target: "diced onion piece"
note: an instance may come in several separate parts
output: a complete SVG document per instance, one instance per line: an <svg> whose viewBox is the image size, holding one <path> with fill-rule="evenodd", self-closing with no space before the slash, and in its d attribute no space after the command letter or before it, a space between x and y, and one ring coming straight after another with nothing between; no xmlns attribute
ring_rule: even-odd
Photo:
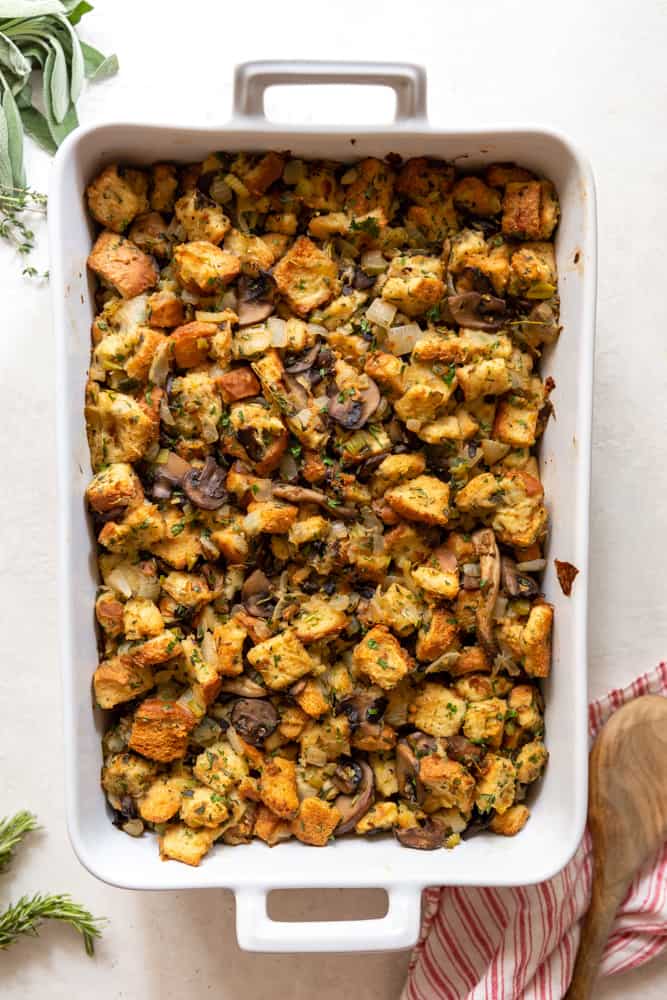
<svg viewBox="0 0 667 1000"><path fill-rule="evenodd" d="M324 326L310 321L307 325L307 328L310 333L316 336L320 336L325 337L329 332Z"/></svg>
<svg viewBox="0 0 667 1000"><path fill-rule="evenodd" d="M425 672L426 674L439 672L443 670L447 670L456 664L460 655L459 651L449 650L435 660L427 667Z"/></svg>
<svg viewBox="0 0 667 1000"><path fill-rule="evenodd" d="M187 709L195 718L200 719L204 717L206 713L206 706L204 701L194 688L188 687L177 700L176 704L180 705Z"/></svg>
<svg viewBox="0 0 667 1000"><path fill-rule="evenodd" d="M311 419L311 412L309 408L304 408L295 414L293 419L299 423L302 429L306 430L305 429L309 427Z"/></svg>
<svg viewBox="0 0 667 1000"><path fill-rule="evenodd" d="M333 521L330 527L330 533L332 537L338 539L343 538L347 536L347 528L344 522L340 521Z"/></svg>
<svg viewBox="0 0 667 1000"><path fill-rule="evenodd" d="M173 345L171 341L166 339L159 345L154 354L151 363L148 376L150 382L161 387L165 385L170 369L170 358Z"/></svg>
<svg viewBox="0 0 667 1000"><path fill-rule="evenodd" d="M261 513L255 510L246 515L243 520L243 531L247 534L252 537L260 533L261 525Z"/></svg>
<svg viewBox="0 0 667 1000"><path fill-rule="evenodd" d="M233 192L231 188L226 182L222 173L216 173L211 182L209 190L209 197L215 202L220 205L228 204L233 198Z"/></svg>
<svg viewBox="0 0 667 1000"><path fill-rule="evenodd" d="M122 596L129 600L132 597L133 591L128 575L121 567L117 567L108 574L106 583Z"/></svg>
<svg viewBox="0 0 667 1000"><path fill-rule="evenodd" d="M411 353L415 346L418 340L422 338L423 332L417 323L408 323L410 324L394 327L387 331L384 343L385 348L389 352L399 356Z"/></svg>
<svg viewBox="0 0 667 1000"><path fill-rule="evenodd" d="M292 481L298 477L298 468L294 456L287 450L282 457L279 466L279 470L281 478L288 481Z"/></svg>
<svg viewBox="0 0 667 1000"><path fill-rule="evenodd" d="M195 305L199 303L200 297L199 295L190 292L184 289L181 293L181 297L184 303Z"/></svg>
<svg viewBox="0 0 667 1000"><path fill-rule="evenodd" d="M167 397L163 395L160 401L159 409L160 419L163 423L169 426L175 426L175 421L168 404Z"/></svg>
<svg viewBox="0 0 667 1000"><path fill-rule="evenodd" d="M233 726L229 725L226 731L226 737L233 750L237 753L242 755L246 752L242 741L239 735Z"/></svg>
<svg viewBox="0 0 667 1000"><path fill-rule="evenodd" d="M327 756L325 751L316 747L309 747L305 752L304 756L307 763L317 766L324 766L327 762Z"/></svg>
<svg viewBox="0 0 667 1000"><path fill-rule="evenodd" d="M462 567L463 573L466 575L476 577L481 577L481 568L479 563L465 563Z"/></svg>
<svg viewBox="0 0 667 1000"><path fill-rule="evenodd" d="M278 348L284 348L287 344L286 321L275 316L272 316L267 319L267 326L271 335L271 346Z"/></svg>
<svg viewBox="0 0 667 1000"><path fill-rule="evenodd" d="M547 564L546 559L536 559L518 563L516 565L516 569L520 572L539 572L545 569Z"/></svg>
<svg viewBox="0 0 667 1000"><path fill-rule="evenodd" d="M370 275L377 275L384 272L388 266L388 261L385 259L380 250L376 249L367 251L362 254L360 263L363 270Z"/></svg>
<svg viewBox="0 0 667 1000"><path fill-rule="evenodd" d="M245 575L245 567L241 566L232 566L227 569L223 586L222 595L226 600L230 601L241 588L243 584Z"/></svg>
<svg viewBox="0 0 667 1000"><path fill-rule="evenodd" d="M489 465L492 465L503 459L507 455L510 450L510 446L498 441L490 439L481 439L481 446L484 457L484 461Z"/></svg>
<svg viewBox="0 0 667 1000"><path fill-rule="evenodd" d="M368 321L387 328L391 326L397 311L396 307L380 298L375 298L366 312L366 317Z"/></svg>
<svg viewBox="0 0 667 1000"><path fill-rule="evenodd" d="M203 553L207 558L216 561L220 556L220 551L210 538L204 535L201 535L199 541Z"/></svg>
<svg viewBox="0 0 667 1000"><path fill-rule="evenodd" d="M336 610L345 611L348 609L350 602L349 595L345 594L335 594L329 601L330 606Z"/></svg>
<svg viewBox="0 0 667 1000"><path fill-rule="evenodd" d="M230 172L223 178L226 183L236 194L242 198L247 199L250 197L250 191L241 180L237 176Z"/></svg>
<svg viewBox="0 0 667 1000"><path fill-rule="evenodd" d="M506 597L500 596L496 599L493 611L493 619L498 620L504 618L507 610L508 601Z"/></svg>

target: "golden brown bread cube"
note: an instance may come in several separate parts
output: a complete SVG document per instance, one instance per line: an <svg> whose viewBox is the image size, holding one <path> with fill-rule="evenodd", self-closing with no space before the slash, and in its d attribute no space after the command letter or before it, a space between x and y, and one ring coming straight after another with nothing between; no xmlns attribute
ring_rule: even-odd
<svg viewBox="0 0 667 1000"><path fill-rule="evenodd" d="M123 628L126 638L133 640L137 640L161 634L164 630L164 622L158 608L152 600L139 597L132 597L125 603L123 613Z"/></svg>
<svg viewBox="0 0 667 1000"><path fill-rule="evenodd" d="M153 210L160 212L169 212L173 210L175 196L178 185L178 177L176 168L171 164L154 164L151 170L151 183L150 206Z"/></svg>
<svg viewBox="0 0 667 1000"><path fill-rule="evenodd" d="M296 764L292 761L278 756L274 756L266 759L262 767L259 788L261 798L264 804L280 817L287 820L292 819L296 816L299 809L299 799L297 794L296 777Z"/></svg>
<svg viewBox="0 0 667 1000"><path fill-rule="evenodd" d="M128 752L114 754L106 760L102 771L101 782L103 788L108 795L118 800L128 795L134 798L139 798L145 794L157 775L157 765L153 762Z"/></svg>
<svg viewBox="0 0 667 1000"><path fill-rule="evenodd" d="M129 463L118 462L110 464L95 475L86 489L86 498L92 510L99 514L106 514L112 511L121 511L142 502L144 496L141 482Z"/></svg>
<svg viewBox="0 0 667 1000"><path fill-rule="evenodd" d="M248 634L245 628L237 621L232 618L227 622L217 626L213 631L213 637L217 653L217 668L220 675L225 676L237 676L243 672L243 646Z"/></svg>
<svg viewBox="0 0 667 1000"><path fill-rule="evenodd" d="M147 321L149 325L159 328L167 328L176 327L182 324L184 319L184 309L182 300L172 291L165 289L153 293L147 299Z"/></svg>
<svg viewBox="0 0 667 1000"><path fill-rule="evenodd" d="M419 779L428 791L438 797L441 806L448 807L454 806L464 813L469 814L472 808L475 794L475 779L461 763L441 757L437 753L420 758L419 763Z"/></svg>
<svg viewBox="0 0 667 1000"><path fill-rule="evenodd" d="M410 657L386 626L377 625L368 631L365 637L354 647L353 658L356 669L382 688L388 690L396 686L411 669Z"/></svg>
<svg viewBox="0 0 667 1000"><path fill-rule="evenodd" d="M446 525L449 515L449 486L436 477L428 475L421 475L405 483L392 488L385 493L385 499L400 516L410 520L432 525Z"/></svg>
<svg viewBox="0 0 667 1000"><path fill-rule="evenodd" d="M183 791L180 807L180 815L185 825L191 828L203 828L215 829L227 820L229 814L229 810L222 795L206 786L190 787Z"/></svg>
<svg viewBox="0 0 667 1000"><path fill-rule="evenodd" d="M144 253L164 260L171 255L171 242L167 223L161 214L157 212L149 212L139 215L133 222L128 232L128 238L133 243Z"/></svg>
<svg viewBox="0 0 667 1000"><path fill-rule="evenodd" d="M161 860L168 860L173 859L192 866L198 866L203 858L211 848L216 838L223 831L213 828L192 829L183 823L168 824L164 831L159 837L158 842Z"/></svg>
<svg viewBox="0 0 667 1000"><path fill-rule="evenodd" d="M454 648L457 641L458 631L458 620L455 613L445 608L435 607L432 612L430 621L419 630L416 648L417 659L423 662L433 661L446 652Z"/></svg>
<svg viewBox="0 0 667 1000"><path fill-rule="evenodd" d="M221 794L227 794L248 775L248 764L244 756L237 752L226 740L222 739L206 747L198 756L195 762L193 772L196 779L203 784Z"/></svg>
<svg viewBox="0 0 667 1000"><path fill-rule="evenodd" d="M540 677L547 677L550 671L551 659L551 636L553 624L553 607L545 603L533 606L526 624L523 629L521 640L524 667L525 671L529 676Z"/></svg>
<svg viewBox="0 0 667 1000"><path fill-rule="evenodd" d="M319 249L317 245L307 237L301 235L274 268L273 276L280 292L286 299L292 310L300 316L306 316L314 309L329 301L338 290L337 267L334 261Z"/></svg>
<svg viewBox="0 0 667 1000"><path fill-rule="evenodd" d="M198 189L194 189L178 199L174 207L175 216L185 231L188 241L206 241L217 246L221 242L231 226L231 222L218 205L207 199Z"/></svg>
<svg viewBox="0 0 667 1000"><path fill-rule="evenodd" d="M139 814L145 821L159 824L168 822L179 812L182 800L182 795L188 784L188 780L185 776L160 775L155 779L139 802Z"/></svg>
<svg viewBox="0 0 667 1000"><path fill-rule="evenodd" d="M291 822L282 819L265 806L261 805L257 812L253 831L254 835L264 841L270 846L274 846L283 840L290 839L292 835Z"/></svg>
<svg viewBox="0 0 667 1000"><path fill-rule="evenodd" d="M325 846L333 835L336 828L341 819L341 814L337 808L316 797L308 797L301 802L298 815L292 822L291 827L292 831L297 838L304 843L315 846Z"/></svg>
<svg viewBox="0 0 667 1000"><path fill-rule="evenodd" d="M515 761L517 771L517 780L524 784L530 783L538 779L543 772L548 760L548 751L541 740L537 740L526 743L519 751Z"/></svg>
<svg viewBox="0 0 667 1000"><path fill-rule="evenodd" d="M477 783L475 802L479 811L483 813L495 809L497 814L502 815L509 809L514 800L516 780L516 770L512 761L505 757L492 753L488 753L480 766L481 775Z"/></svg>
<svg viewBox="0 0 667 1000"><path fill-rule="evenodd" d="M452 188L452 195L454 202L457 206L477 216L493 216L500 212L502 205L501 199L498 192L478 178L473 176L467 176L457 181Z"/></svg>
<svg viewBox="0 0 667 1000"><path fill-rule="evenodd" d="M199 240L181 244L174 249L174 264L175 276L181 286L191 293L213 296L219 294L240 272L240 258L207 241Z"/></svg>
<svg viewBox="0 0 667 1000"><path fill-rule="evenodd" d="M549 181L511 181L506 184L503 205L502 230L505 235L515 238L540 240L550 238L558 220L559 209L555 190Z"/></svg>
<svg viewBox="0 0 667 1000"><path fill-rule="evenodd" d="M104 227L116 233L123 232L136 216L147 209L146 194L147 183L143 174L135 170L124 171L114 164L105 168L86 189L86 196L89 210L95 219Z"/></svg>
<svg viewBox="0 0 667 1000"><path fill-rule="evenodd" d="M181 758L185 755L190 734L196 723L195 717L181 705L154 698L143 701L135 713L129 743L131 749L153 760L167 762Z"/></svg>
<svg viewBox="0 0 667 1000"><path fill-rule="evenodd" d="M129 299L139 295L156 285L158 278L157 268L153 260L130 241L115 233L105 230L99 236L88 258L88 266L97 276L117 290L124 299Z"/></svg>
<svg viewBox="0 0 667 1000"><path fill-rule="evenodd" d="M149 666L142 666L133 661L129 656L119 655L101 663L96 670L93 679L93 685L96 703L103 709L111 709L124 702L129 701L150 690L154 685L153 673Z"/></svg>
<svg viewBox="0 0 667 1000"><path fill-rule="evenodd" d="M505 700L499 698L491 697L485 700L476 701L468 705L464 719L463 728L464 735L473 742L480 742L495 748L499 748L502 742L507 704Z"/></svg>
<svg viewBox="0 0 667 1000"><path fill-rule="evenodd" d="M501 815L496 813L490 822L489 827L494 833L505 836L513 836L520 832L525 825L530 815L528 808L522 804L511 806L511 807Z"/></svg>
<svg viewBox="0 0 667 1000"><path fill-rule="evenodd" d="M289 686L295 681L312 671L313 663L306 649L291 630L286 630L254 646L247 655L248 662L259 671L268 687L274 690L281 690Z"/></svg>
<svg viewBox="0 0 667 1000"><path fill-rule="evenodd" d="M454 690L439 683L427 681L419 688L409 709L410 721L418 729L431 735L445 737L453 736L460 730L466 711L466 702L458 696Z"/></svg>
<svg viewBox="0 0 667 1000"><path fill-rule="evenodd" d="M441 259L422 255L405 256L399 255L393 258L388 271L388 278L382 289L382 299L396 306L409 317L421 315L441 300L445 291L443 279L443 264Z"/></svg>

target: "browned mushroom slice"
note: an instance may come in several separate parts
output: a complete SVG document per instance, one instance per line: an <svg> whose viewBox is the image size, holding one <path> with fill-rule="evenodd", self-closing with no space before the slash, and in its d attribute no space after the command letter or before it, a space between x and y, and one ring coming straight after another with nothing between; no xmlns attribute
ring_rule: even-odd
<svg viewBox="0 0 667 1000"><path fill-rule="evenodd" d="M446 741L448 757L467 767L478 764L486 753L485 748L474 743L459 734L449 737Z"/></svg>
<svg viewBox="0 0 667 1000"><path fill-rule="evenodd" d="M251 616L267 619L272 618L273 605L271 594L271 583L264 573L257 568L245 580L242 587L241 594L244 606Z"/></svg>
<svg viewBox="0 0 667 1000"><path fill-rule="evenodd" d="M261 323L271 315L274 310L275 284L271 275L262 271L258 277L252 278L242 275L238 282L238 302L237 311L239 327Z"/></svg>
<svg viewBox="0 0 667 1000"><path fill-rule="evenodd" d="M320 350L320 344L317 343L311 347L298 353L285 353L285 371L292 374L296 374L304 372L310 369L314 363Z"/></svg>
<svg viewBox="0 0 667 1000"><path fill-rule="evenodd" d="M530 598L536 596L540 591L539 585L532 577L523 575L518 572L515 561L507 556L501 556L501 584L503 589L512 597L523 597Z"/></svg>
<svg viewBox="0 0 667 1000"><path fill-rule="evenodd" d="M488 655L494 657L497 650L497 646L493 633L493 614L500 587L500 558L493 529L485 528L474 533L472 539L480 564L481 577L480 582L480 589L482 597L476 608L476 624L478 640Z"/></svg>
<svg viewBox="0 0 667 1000"><path fill-rule="evenodd" d="M413 802L423 800L423 787L419 779L419 765L416 755L406 739L400 739L397 745L396 752L396 775L399 793L404 798Z"/></svg>
<svg viewBox="0 0 667 1000"><path fill-rule="evenodd" d="M267 700L241 698L234 704L231 714L231 724L239 735L254 746L261 747L266 739L273 733L279 723L279 716L273 705Z"/></svg>
<svg viewBox="0 0 667 1000"><path fill-rule="evenodd" d="M363 426L378 407L381 397L378 387L372 379L368 378L368 386L362 391L351 389L343 391L334 386L329 395L329 404L328 408L329 416L348 430L357 430Z"/></svg>
<svg viewBox="0 0 667 1000"><path fill-rule="evenodd" d="M182 481L183 489L189 500L197 507L207 510L215 510L222 506L228 499L228 494L225 488L226 471L209 456L206 460L204 466L187 472Z"/></svg>
<svg viewBox="0 0 667 1000"><path fill-rule="evenodd" d="M364 761L358 761L362 776L355 795L339 795L334 801L335 806L341 814L341 819L335 831L336 836L349 832L370 808L374 799L374 780L372 768Z"/></svg>
<svg viewBox="0 0 667 1000"><path fill-rule="evenodd" d="M267 695L267 689L246 676L238 676L240 677L226 678L222 681L220 689L222 693L238 695L243 698L265 698Z"/></svg>
<svg viewBox="0 0 667 1000"><path fill-rule="evenodd" d="M498 329L502 326L506 309L506 304L504 299L474 291L450 296L446 300L448 309L456 323L463 327L485 331L493 331Z"/></svg>
<svg viewBox="0 0 667 1000"><path fill-rule="evenodd" d="M155 469L154 480L152 492L153 497L157 499L166 499L171 496L173 488L182 486L184 478L193 468L187 462L174 452L169 452L166 461L157 465Z"/></svg>
<svg viewBox="0 0 667 1000"><path fill-rule="evenodd" d="M303 487L278 484L273 489L273 496L293 504L306 503L312 503L321 507L337 519L356 519L359 512L354 508L341 505L331 499L324 493L320 491Z"/></svg>
<svg viewBox="0 0 667 1000"><path fill-rule="evenodd" d="M331 779L333 783L339 791L347 795L355 794L362 780L363 774L360 764L354 760L350 759L338 763Z"/></svg>
<svg viewBox="0 0 667 1000"><path fill-rule="evenodd" d="M394 832L396 837L403 846L420 850L433 850L443 846L446 833L443 828L432 820L428 820L421 826L417 826L406 829L395 828Z"/></svg>
<svg viewBox="0 0 667 1000"><path fill-rule="evenodd" d="M377 738L381 735L383 727L382 719L388 700L382 696L378 696L372 692L363 692L343 700L338 706L336 714L344 714L347 718L354 733L360 738Z"/></svg>

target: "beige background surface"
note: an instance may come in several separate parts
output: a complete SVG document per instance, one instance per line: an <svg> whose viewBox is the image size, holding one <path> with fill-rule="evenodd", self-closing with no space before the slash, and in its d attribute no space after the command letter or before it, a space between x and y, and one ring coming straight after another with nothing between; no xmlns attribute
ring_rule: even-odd
<svg viewBox="0 0 667 1000"><path fill-rule="evenodd" d="M115 118L222 123L229 114L232 64L250 58L301 57L415 60L428 66L430 119L442 125L470 125L485 121L548 122L567 131L589 153L597 176L600 220L600 295L595 406L590 653L590 689L593 696L654 665L667 651L667 581L663 568L667 485L667 358L665 290L667 139L665 115L665 65L667 6L663 0L561 1L556 7L515 2L371 2L225 4L195 0L182 4L153 0L97 0L97 10L84 20L84 35L103 49L120 53L121 76L89 91L80 104L85 122ZM0 814L25 806L37 811L47 830L34 837L2 884L3 896L40 889L69 891L111 922L93 963L65 930L50 928L39 943L26 941L0 959L0 988L6 997L165 1000L210 996L256 1000L271 997L376 1000L397 1000L407 964L407 954L363 956L259 956L240 953L235 943L233 899L227 892L132 894L99 884L78 865L67 842L63 812L60 689L56 657L54 385L48 290L21 280L19 265L1 245L0 282L4 332L0 340L1 449L6 466L0 498L0 602L4 620L0 694ZM373 121L387 105L369 93L317 95L317 102L283 92L270 103L289 119ZM378 894L336 892L330 895L297 893L282 901L280 913L307 918L380 914ZM667 957L643 969L599 986L596 1000L663 999L667 991ZM31 155L31 180L42 189L48 182L48 159Z"/></svg>

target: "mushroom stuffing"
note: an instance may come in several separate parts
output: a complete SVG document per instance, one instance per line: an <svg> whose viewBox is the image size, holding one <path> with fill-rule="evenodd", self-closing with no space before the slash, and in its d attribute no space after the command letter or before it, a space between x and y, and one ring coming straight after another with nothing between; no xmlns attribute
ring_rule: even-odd
<svg viewBox="0 0 667 1000"><path fill-rule="evenodd" d="M432 159L368 158L350 165L269 154L213 154L196 165L107 166L86 189L89 211L100 228L87 264L98 280L85 413L93 476L85 494L98 542L100 584L95 604L101 658L93 677L95 703L109 715L103 742L102 785L117 825L131 836L156 831L161 857L197 866L209 851L258 839L271 846L292 838L320 848L338 837L388 833L412 849L450 848L479 830L513 837L529 819L527 792L546 766L541 681L550 671L553 610L541 591L547 516L535 450L548 419L553 381L538 374L541 353L560 333L554 238L560 208L552 183L512 164L495 164L476 174Z"/></svg>

